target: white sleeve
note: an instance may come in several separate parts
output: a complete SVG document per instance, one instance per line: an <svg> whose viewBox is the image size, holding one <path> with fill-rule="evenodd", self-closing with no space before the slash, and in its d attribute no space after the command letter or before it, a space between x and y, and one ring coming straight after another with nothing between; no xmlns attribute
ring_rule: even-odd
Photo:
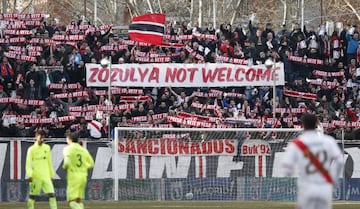
<svg viewBox="0 0 360 209"><path fill-rule="evenodd" d="M296 162L298 161L298 157L297 154L299 150L298 149L294 143L290 143L287 148L285 154L285 156L282 162L282 167L284 172L284 176L291 176L294 174Z"/></svg>
<svg viewBox="0 0 360 209"><path fill-rule="evenodd" d="M340 149L338 145L335 141L335 140L331 138L330 142L331 144L331 159L330 174L333 180L336 182L343 170L344 161L343 154Z"/></svg>

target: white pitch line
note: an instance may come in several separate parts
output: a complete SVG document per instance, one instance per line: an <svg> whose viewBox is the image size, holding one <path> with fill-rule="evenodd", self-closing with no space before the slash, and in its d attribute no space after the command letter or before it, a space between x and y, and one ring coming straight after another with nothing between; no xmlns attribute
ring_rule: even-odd
<svg viewBox="0 0 360 209"><path fill-rule="evenodd" d="M185 208L183 207L190 208L220 208L224 206L201 206L195 205L197 206L192 205L194 206L176 205L155 205L153 206L149 206L152 208Z"/></svg>

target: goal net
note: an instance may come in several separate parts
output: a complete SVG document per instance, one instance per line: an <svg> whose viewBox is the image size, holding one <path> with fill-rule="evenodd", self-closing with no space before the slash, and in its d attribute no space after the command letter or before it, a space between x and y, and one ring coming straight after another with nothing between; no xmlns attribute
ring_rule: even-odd
<svg viewBox="0 0 360 209"><path fill-rule="evenodd" d="M288 141L299 135L301 129L261 129L257 128L241 129L230 128L224 129L178 128L152 128L116 127L113 147L114 195L114 200L245 200L294 200L296 195L296 183L294 178L286 178L282 176L282 169L280 165Z"/></svg>

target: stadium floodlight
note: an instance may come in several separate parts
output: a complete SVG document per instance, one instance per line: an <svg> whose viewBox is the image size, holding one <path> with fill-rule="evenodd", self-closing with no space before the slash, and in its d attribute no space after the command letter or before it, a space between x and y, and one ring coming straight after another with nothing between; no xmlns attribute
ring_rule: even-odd
<svg viewBox="0 0 360 209"><path fill-rule="evenodd" d="M111 85L112 87L111 78L111 66L112 62L111 57L110 55L109 58L104 58L100 61L100 65L104 68L109 68L109 78L108 85L109 83L108 88L108 104L110 104L111 100Z"/></svg>
<svg viewBox="0 0 360 209"><path fill-rule="evenodd" d="M109 69L108 94L108 105L110 105L112 104L111 99L111 89L112 85L111 80L111 68L112 60L110 55L109 58L104 58L100 61L100 65L104 68L109 68L108 71ZM107 118L109 130L108 133L108 139L111 140L111 130L110 132L111 124L111 116L109 113ZM114 181L114 191L118 191L118 182L116 181ZM115 165L117 165L117 159L114 159L113 163L113 167ZM115 154L116 150L116 146L113 146L113 151ZM114 178L116 179L118 178L116 172ZM115 195L115 200L119 200L116 198L119 196Z"/></svg>
<svg viewBox="0 0 360 209"><path fill-rule="evenodd" d="M270 58L269 58L264 62L266 63L264 63L267 69L271 69L272 68L273 87L273 101L272 105L273 105L272 109L274 121L276 117L276 76L275 72L276 72L275 64L276 64L275 60L274 60Z"/></svg>

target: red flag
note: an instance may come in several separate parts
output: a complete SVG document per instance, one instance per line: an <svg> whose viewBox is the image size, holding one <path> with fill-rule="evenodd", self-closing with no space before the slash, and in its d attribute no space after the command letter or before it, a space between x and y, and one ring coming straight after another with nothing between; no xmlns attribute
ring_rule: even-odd
<svg viewBox="0 0 360 209"><path fill-rule="evenodd" d="M129 28L128 33L130 37L131 40L139 42L144 42L156 45L158 45L162 44L164 34L165 14L148 14L144 15L133 18L132 24L129 25Z"/></svg>

